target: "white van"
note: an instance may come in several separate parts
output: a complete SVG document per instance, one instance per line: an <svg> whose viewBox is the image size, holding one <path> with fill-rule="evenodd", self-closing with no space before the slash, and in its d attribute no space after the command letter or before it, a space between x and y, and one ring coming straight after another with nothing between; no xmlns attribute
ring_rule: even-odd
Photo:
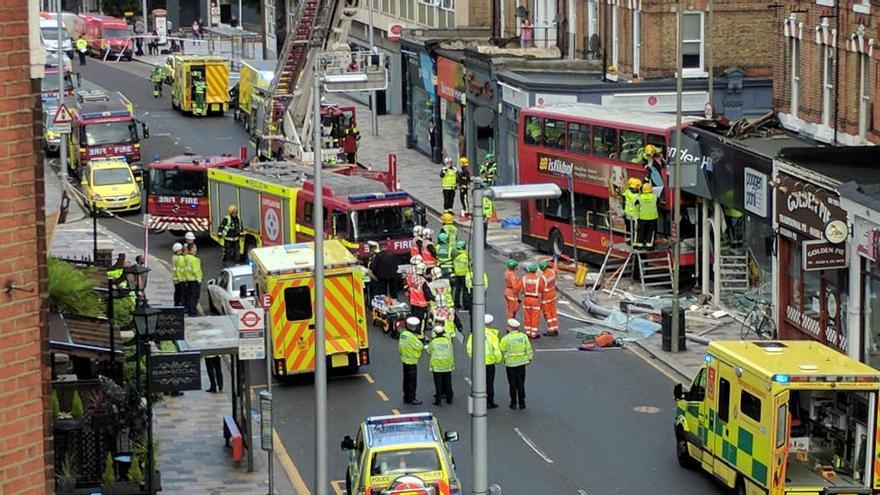
<svg viewBox="0 0 880 495"><path fill-rule="evenodd" d="M58 29L57 20L50 20L41 18L39 26L40 37L43 46L47 51L54 52L58 50ZM71 52L73 48L71 36L67 28L62 24L62 50L66 53Z"/></svg>

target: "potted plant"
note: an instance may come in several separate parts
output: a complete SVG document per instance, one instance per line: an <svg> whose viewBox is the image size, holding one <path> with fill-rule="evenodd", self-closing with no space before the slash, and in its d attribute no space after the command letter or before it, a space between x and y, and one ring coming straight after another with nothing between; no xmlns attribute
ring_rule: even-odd
<svg viewBox="0 0 880 495"><path fill-rule="evenodd" d="M149 468L147 460L147 436L145 431L134 443L134 451L133 458L141 462L144 470ZM153 461L152 466L153 470L152 477L152 488L154 492L161 490L161 477L158 468L158 441L154 439L153 444L152 455ZM144 486L146 490L147 483L144 480ZM136 464L133 461L132 465Z"/></svg>
<svg viewBox="0 0 880 495"><path fill-rule="evenodd" d="M83 407L81 399L77 391L74 391L70 412L62 412L60 409L60 403L56 394L53 390L52 400L52 404L54 420L54 428L61 431L71 431L80 429L82 425Z"/></svg>
<svg viewBox="0 0 880 495"><path fill-rule="evenodd" d="M57 487L56 493L60 495L70 495L75 493L76 483L79 474L76 468L76 460L72 452L68 452L65 456L56 474Z"/></svg>

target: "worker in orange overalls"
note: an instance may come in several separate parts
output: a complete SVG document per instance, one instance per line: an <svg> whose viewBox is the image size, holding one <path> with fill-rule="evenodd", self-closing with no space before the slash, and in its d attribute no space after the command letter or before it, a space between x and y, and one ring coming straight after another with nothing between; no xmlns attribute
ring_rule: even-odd
<svg viewBox="0 0 880 495"><path fill-rule="evenodd" d="M557 293L556 284L557 268L554 261L541 261L538 268L541 270L544 283L544 288L541 302L542 312L547 324L546 336L558 336L559 324L558 326L557 303L558 296Z"/></svg>
<svg viewBox="0 0 880 495"><path fill-rule="evenodd" d="M526 334L532 339L536 339L540 337L537 331L539 323L540 317L542 295L544 291L544 280L542 275L538 273L538 265L534 263L530 263L528 267L528 273L522 278L523 297L523 327Z"/></svg>
<svg viewBox="0 0 880 495"><path fill-rule="evenodd" d="M522 290L522 283L516 272L519 263L513 259L509 259L506 264L507 268L505 275L505 287L504 294L506 302L506 314L508 320L514 318L520 307L520 294Z"/></svg>

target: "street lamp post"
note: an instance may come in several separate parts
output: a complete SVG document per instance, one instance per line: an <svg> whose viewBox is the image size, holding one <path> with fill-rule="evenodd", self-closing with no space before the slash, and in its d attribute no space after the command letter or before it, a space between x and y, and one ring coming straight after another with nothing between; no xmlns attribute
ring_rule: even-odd
<svg viewBox="0 0 880 495"><path fill-rule="evenodd" d="M316 63L314 74L313 142L314 166L314 218L315 222L314 245L315 311L315 410L316 417L315 446L315 495L326 495L328 482L326 461L327 457L327 390L326 343L324 309L324 254L323 249L324 231L321 134L321 74Z"/></svg>
<svg viewBox="0 0 880 495"><path fill-rule="evenodd" d="M472 339L472 364L471 407L473 471L472 495L484 495L489 493L488 480L488 431L485 352L485 290L484 275L485 242L483 227L485 220L482 209L482 205L484 196L498 200L508 200L519 201L560 197L561 191L558 186L552 183L510 186L500 186L485 188L482 179L478 177L474 179L472 214L472 244L474 251L473 261L474 271L473 276Z"/></svg>
<svg viewBox="0 0 880 495"><path fill-rule="evenodd" d="M149 494L153 494L153 480L155 467L153 461L154 454L153 449L152 402L150 356L151 358L150 340L155 333L160 310L150 307L146 304L132 312L132 318L135 324L137 345L140 345L142 341L146 341L146 372L147 372L145 392L147 404L147 488ZM139 362L135 364L139 367Z"/></svg>
<svg viewBox="0 0 880 495"><path fill-rule="evenodd" d="M673 290L671 324L671 352L679 352L680 327L680 292L679 288L681 247L681 155L682 129L683 71L683 20L684 0L679 0L676 14L677 22L676 98L676 121L674 171L674 191L673 200L674 204L673 217L674 236L673 243L673 272L672 280Z"/></svg>

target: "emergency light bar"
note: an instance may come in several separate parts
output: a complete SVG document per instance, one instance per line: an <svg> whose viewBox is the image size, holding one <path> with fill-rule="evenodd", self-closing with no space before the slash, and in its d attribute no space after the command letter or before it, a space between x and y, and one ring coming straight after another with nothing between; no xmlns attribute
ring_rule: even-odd
<svg viewBox="0 0 880 495"><path fill-rule="evenodd" d="M97 89L91 90L83 90L77 91L77 98L82 102L109 101L109 98L103 90Z"/></svg>
<svg viewBox="0 0 880 495"><path fill-rule="evenodd" d="M407 192L399 191L397 192L357 194L348 196L348 201L352 203L356 203L386 199L388 200L405 199L409 196Z"/></svg>
<svg viewBox="0 0 880 495"><path fill-rule="evenodd" d="M367 425L387 425L413 422L418 421L430 421L434 418L432 413L414 413L416 414L400 415L395 415L379 416L368 418L366 422Z"/></svg>
<svg viewBox="0 0 880 495"><path fill-rule="evenodd" d="M91 119L113 117L128 117L132 115L128 110L112 110L114 111L94 112L85 112L80 115L84 119Z"/></svg>
<svg viewBox="0 0 880 495"><path fill-rule="evenodd" d="M839 383L852 382L876 382L880 381L877 376L843 375L829 375L819 376L797 375L774 374L772 378L774 382L783 384L788 383L819 382Z"/></svg>

